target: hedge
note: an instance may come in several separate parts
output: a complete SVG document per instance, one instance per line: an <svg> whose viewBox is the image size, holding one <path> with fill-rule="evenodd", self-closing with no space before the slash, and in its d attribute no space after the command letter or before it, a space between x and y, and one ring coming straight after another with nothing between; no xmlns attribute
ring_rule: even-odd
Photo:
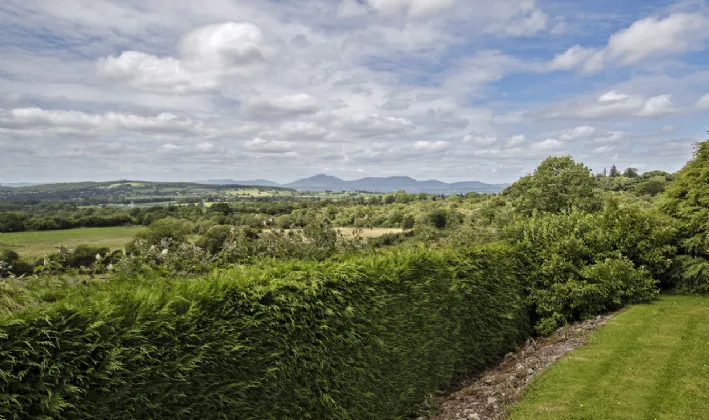
<svg viewBox="0 0 709 420"><path fill-rule="evenodd" d="M429 395L448 385L454 377L483 367L527 336L530 329L515 260L506 246L495 244L464 251L402 250L323 263L275 262L218 272L206 278L124 282L113 281L79 291L59 300L0 318L0 418L23 419L386 419L405 417Z"/></svg>

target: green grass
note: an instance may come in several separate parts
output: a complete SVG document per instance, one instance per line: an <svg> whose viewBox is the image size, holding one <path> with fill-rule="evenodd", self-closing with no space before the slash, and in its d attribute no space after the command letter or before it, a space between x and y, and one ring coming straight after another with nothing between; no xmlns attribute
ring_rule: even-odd
<svg viewBox="0 0 709 420"><path fill-rule="evenodd" d="M36 257L55 252L57 246L61 244L68 246L83 244L106 247L112 249L119 249L127 243L139 232L146 228L139 226L127 227L86 228L51 231L40 231L9 233L0 233L0 248L8 248L14 250L24 257Z"/></svg>
<svg viewBox="0 0 709 420"><path fill-rule="evenodd" d="M623 311L591 336L589 344L571 353L551 367L548 371L534 381L523 400L512 409L511 420L545 419L604 419L659 419L709 419L709 297L667 295L650 304L634 306Z"/></svg>

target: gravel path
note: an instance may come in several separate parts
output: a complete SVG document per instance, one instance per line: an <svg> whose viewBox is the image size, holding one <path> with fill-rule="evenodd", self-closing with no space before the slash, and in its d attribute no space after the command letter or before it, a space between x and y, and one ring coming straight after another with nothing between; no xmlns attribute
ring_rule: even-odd
<svg viewBox="0 0 709 420"><path fill-rule="evenodd" d="M427 420L453 420L462 419L485 420L497 420L506 418L508 408L522 396L526 387L530 384L534 377L540 374L561 357L586 343L591 332L610 319L611 315L597 317L593 319L563 327L548 337L529 339L517 353L508 353L499 365L460 383L457 391L439 398L437 402L439 406L439 413ZM427 419L422 417L416 420Z"/></svg>

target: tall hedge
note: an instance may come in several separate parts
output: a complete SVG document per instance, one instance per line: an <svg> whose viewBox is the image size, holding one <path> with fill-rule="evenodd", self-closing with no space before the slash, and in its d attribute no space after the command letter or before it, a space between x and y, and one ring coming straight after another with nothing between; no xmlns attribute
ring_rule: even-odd
<svg viewBox="0 0 709 420"><path fill-rule="evenodd" d="M77 293L62 300L3 317L0 321L0 418L17 419L385 419L404 417L429 394L447 385L456 375L480 368L509 349L528 334L528 320L514 259L503 245L492 245L463 252L409 250L326 263L278 262L221 272L204 279L183 279L137 284L113 282Z"/></svg>

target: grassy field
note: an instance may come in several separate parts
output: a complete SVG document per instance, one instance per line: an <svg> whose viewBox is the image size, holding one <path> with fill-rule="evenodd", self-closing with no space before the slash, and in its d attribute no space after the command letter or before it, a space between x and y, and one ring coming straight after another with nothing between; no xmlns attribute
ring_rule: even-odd
<svg viewBox="0 0 709 420"><path fill-rule="evenodd" d="M134 227L87 228L51 231L41 231L10 233L0 233L0 248L8 248L14 250L24 257L37 257L54 252L57 246L61 244L68 246L84 244L107 247L111 249L119 249L131 240L133 236L146 228L138 226Z"/></svg>
<svg viewBox="0 0 709 420"><path fill-rule="evenodd" d="M524 399L512 409L510 420L552 419L599 419L655 419L660 420L709 419L709 297L662 296L659 301L650 304L634 306L624 310L592 336L589 344L571 353L534 381Z"/></svg>
<svg viewBox="0 0 709 420"><path fill-rule="evenodd" d="M360 234L361 238L373 238L382 236L389 233L402 233L404 229L396 228L372 228L374 229L367 228L363 228ZM344 236L353 236L353 231L357 229L353 227L338 227L333 229L340 231Z"/></svg>

